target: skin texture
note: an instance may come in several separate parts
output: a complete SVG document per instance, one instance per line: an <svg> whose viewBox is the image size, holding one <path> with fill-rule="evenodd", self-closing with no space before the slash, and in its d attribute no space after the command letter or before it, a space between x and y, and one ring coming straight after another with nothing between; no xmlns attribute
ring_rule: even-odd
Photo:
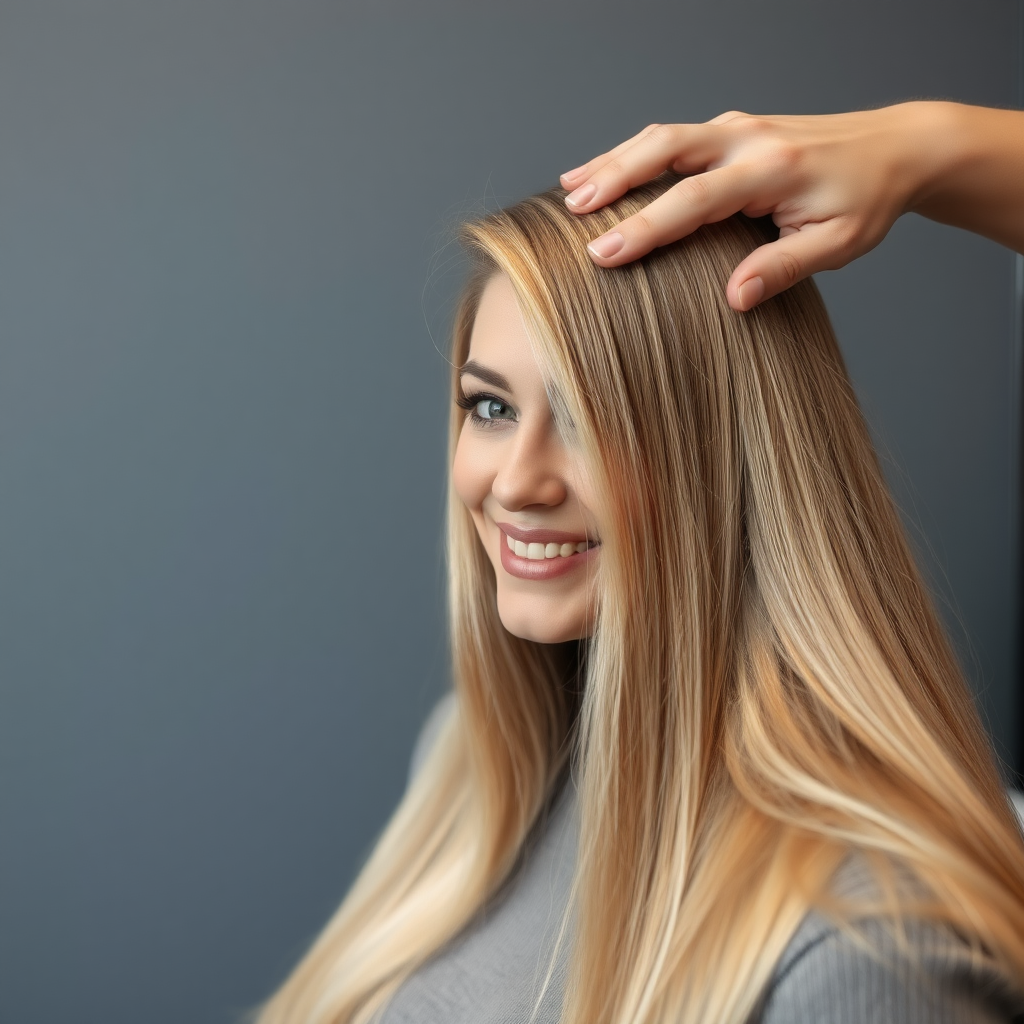
<svg viewBox="0 0 1024 1024"><path fill-rule="evenodd" d="M726 288L730 306L743 312L815 272L842 267L880 243L898 217L909 211L983 235L1024 253L1024 113L946 102L916 101L868 111L813 116L763 116L731 111L702 124L657 124L561 177L569 210L581 214L594 211L668 169L688 176L665 195L590 243L591 256L600 266L615 267L739 211L755 217L771 214L781 238L757 249L737 266Z"/></svg>
<svg viewBox="0 0 1024 1024"><path fill-rule="evenodd" d="M500 522L527 529L541 528L568 532L580 538L600 538L595 496L577 457L560 436L553 418L544 384L511 283L505 275L495 275L484 288L471 337L469 359L503 375L511 386L509 391L486 382L469 371L462 376L462 394L468 396L484 392L489 398L476 403L475 412L491 421L485 425L473 421L467 411L454 459L451 476L457 493L471 513L479 535L495 572L498 611L503 625L514 635L541 643L556 643L588 636L593 628L592 610L601 549L590 552L586 565L553 579L529 580L510 575L501 562L501 547L507 539L496 524Z"/></svg>

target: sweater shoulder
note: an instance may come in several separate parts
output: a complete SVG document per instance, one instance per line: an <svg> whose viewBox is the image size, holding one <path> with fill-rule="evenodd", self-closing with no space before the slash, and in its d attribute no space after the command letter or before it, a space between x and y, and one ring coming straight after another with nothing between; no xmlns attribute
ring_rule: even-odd
<svg viewBox="0 0 1024 1024"><path fill-rule="evenodd" d="M448 691L437 702L428 714L421 727L411 754L408 776L408 784L413 781L433 747L445 723L457 710L457 703L454 691Z"/></svg>
<svg viewBox="0 0 1024 1024"><path fill-rule="evenodd" d="M810 910L798 928L779 961L757 1011L748 1024L868 1024L897 1021L912 1024L1024 1024L1024 981L1019 988L1010 987L989 958L950 928L914 918L901 922L905 943L900 944L892 921L868 915L856 921L854 932L842 928L818 910ZM842 863L833 881L832 890L843 897L873 899L881 893L867 860L855 851Z"/></svg>

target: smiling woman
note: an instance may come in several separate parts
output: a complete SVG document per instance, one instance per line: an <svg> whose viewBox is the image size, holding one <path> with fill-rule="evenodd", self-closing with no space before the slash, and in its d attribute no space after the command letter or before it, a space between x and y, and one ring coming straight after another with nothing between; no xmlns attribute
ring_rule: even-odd
<svg viewBox="0 0 1024 1024"><path fill-rule="evenodd" d="M498 611L505 629L519 637L544 644L583 638L592 632L600 532L595 516L596 496L578 452L566 443L557 425L512 284L506 274L494 274L483 288L470 339L470 359L461 367L458 406L467 410L453 461L451 482L470 513L495 572ZM483 384L492 385L493 393L476 390Z"/></svg>
<svg viewBox="0 0 1024 1024"><path fill-rule="evenodd" d="M734 216L625 266L601 269L586 255L585 240L642 209L679 179L668 176L629 194L582 224L553 189L465 227L475 265L458 310L454 333L447 545L454 694L426 734L408 792L342 906L260 1017L261 1024L525 1021L608 1024L790 1024L817 1021L1009 1021L1024 1009L1024 842L969 692L909 550L816 287L808 280L742 314L727 305L724 286L737 262L774 235L768 223Z"/></svg>

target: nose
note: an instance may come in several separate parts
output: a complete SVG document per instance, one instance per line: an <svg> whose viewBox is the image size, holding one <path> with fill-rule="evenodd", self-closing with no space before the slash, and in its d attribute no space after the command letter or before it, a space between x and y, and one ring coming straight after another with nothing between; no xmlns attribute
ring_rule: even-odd
<svg viewBox="0 0 1024 1024"><path fill-rule="evenodd" d="M535 506L557 506L565 500L567 495L565 455L562 444L554 430L537 424L533 429L521 429L516 432L507 449L502 453L492 485L492 493L503 508L509 511L515 511Z"/></svg>

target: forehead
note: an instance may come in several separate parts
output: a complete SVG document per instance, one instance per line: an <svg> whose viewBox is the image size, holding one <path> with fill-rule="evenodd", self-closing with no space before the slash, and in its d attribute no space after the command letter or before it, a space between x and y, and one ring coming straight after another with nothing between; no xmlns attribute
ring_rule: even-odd
<svg viewBox="0 0 1024 1024"><path fill-rule="evenodd" d="M505 274L497 274L489 279L481 295L471 335L469 357L478 362L500 370L507 375L515 374L528 379L540 379L540 373L532 348L529 335L512 284Z"/></svg>
<svg viewBox="0 0 1024 1024"><path fill-rule="evenodd" d="M530 395L548 406L560 430L571 432L572 419L561 390L553 381L545 380L531 345L530 336L511 282L505 274L497 274L489 280L482 293L473 327L467 359L502 374L519 399Z"/></svg>

